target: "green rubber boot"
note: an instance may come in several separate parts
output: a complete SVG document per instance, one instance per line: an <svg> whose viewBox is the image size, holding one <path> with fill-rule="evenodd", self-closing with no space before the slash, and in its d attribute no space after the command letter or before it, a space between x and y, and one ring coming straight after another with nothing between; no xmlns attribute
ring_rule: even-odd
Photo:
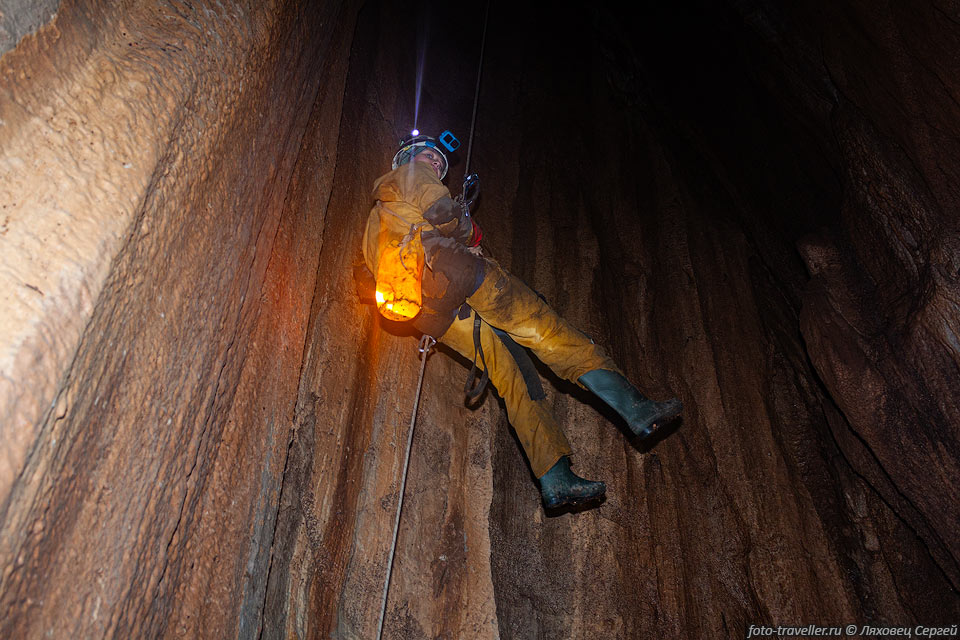
<svg viewBox="0 0 960 640"><path fill-rule="evenodd" d="M597 369L582 375L579 380L582 384L612 408L624 419L635 436L645 439L652 435L656 430L679 416L683 406L679 399L674 398L661 402L652 401L646 397L619 373L607 370Z"/></svg>
<svg viewBox="0 0 960 640"><path fill-rule="evenodd" d="M571 471L569 457L564 456L539 479L544 507L548 509L555 509L566 506L574 506L599 499L605 495L605 483L598 481L590 481L578 476Z"/></svg>

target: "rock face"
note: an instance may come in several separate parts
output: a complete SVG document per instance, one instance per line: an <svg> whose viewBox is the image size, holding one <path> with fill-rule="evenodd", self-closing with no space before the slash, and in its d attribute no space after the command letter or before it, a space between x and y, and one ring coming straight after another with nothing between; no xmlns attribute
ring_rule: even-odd
<svg viewBox="0 0 960 640"><path fill-rule="evenodd" d="M33 32L53 18L60 4L59 0L10 0L0 10L0 54L12 49L23 36Z"/></svg>
<svg viewBox="0 0 960 640"><path fill-rule="evenodd" d="M106 7L64 3L52 25L25 39L2 59L2 185L3 336L0 426L4 452L0 478L3 637L126 637L255 635L259 629L273 536L323 224L323 207L335 164L322 150L335 146L342 99L328 88L343 86L354 8L334 6L309 13L294 3L142 3ZM310 155L309 173L294 171L302 154ZM302 194L292 210L286 202L292 192Z"/></svg>
<svg viewBox="0 0 960 640"><path fill-rule="evenodd" d="M958 509L960 246L955 211L958 203L957 17L935 2L923 9L846 0L828 7L750 1L640 9L635 16L598 9L491 8L472 164L485 183L477 218L486 231L485 249L607 349L634 381L652 396L680 395L684 421L653 447L637 448L598 402L544 370L549 400L574 446L574 470L608 482L608 500L597 509L550 518L494 393L477 408L464 407L460 386L467 369L442 348L429 355L383 631L390 638L742 638L750 624L945 624L960 619ZM276 2L131 2L115 7L64 1L51 23L22 38L0 61L0 573L0 637L376 637L419 365L415 337L358 302L351 277L373 180L387 169L393 141L415 123L424 131L454 130L465 144L447 182L457 190L464 168L484 14L478 9Z"/></svg>

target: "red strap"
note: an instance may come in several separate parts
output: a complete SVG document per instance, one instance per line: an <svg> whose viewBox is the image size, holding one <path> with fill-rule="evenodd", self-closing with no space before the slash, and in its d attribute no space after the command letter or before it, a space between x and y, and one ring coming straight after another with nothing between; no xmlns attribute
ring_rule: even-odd
<svg viewBox="0 0 960 640"><path fill-rule="evenodd" d="M470 247L475 247L479 245L482 239L483 235L481 228L477 225L475 221L471 219L471 223L473 228L471 239L471 241L469 244Z"/></svg>

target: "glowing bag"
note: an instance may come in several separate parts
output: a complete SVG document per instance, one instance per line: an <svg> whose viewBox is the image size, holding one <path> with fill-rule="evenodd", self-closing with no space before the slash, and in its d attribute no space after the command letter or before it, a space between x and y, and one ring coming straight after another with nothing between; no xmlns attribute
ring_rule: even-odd
<svg viewBox="0 0 960 640"><path fill-rule="evenodd" d="M397 321L411 320L420 312L422 305L422 280L425 256L422 242L420 229L417 228L399 241L387 241L380 249L376 278L376 301L379 312L388 320Z"/></svg>

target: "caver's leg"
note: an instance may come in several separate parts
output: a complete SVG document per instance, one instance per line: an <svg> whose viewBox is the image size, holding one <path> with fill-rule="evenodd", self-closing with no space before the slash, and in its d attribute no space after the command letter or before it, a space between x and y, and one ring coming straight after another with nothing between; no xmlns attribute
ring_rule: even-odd
<svg viewBox="0 0 960 640"><path fill-rule="evenodd" d="M532 400L521 371L504 344L486 323L482 323L480 335L485 360L491 382L504 401L510 423L516 432L534 473L540 479L560 458L571 454L570 444L543 400ZM473 334L474 317L472 313L467 319L456 319L439 340L469 360L474 361L475 353Z"/></svg>
<svg viewBox="0 0 960 640"><path fill-rule="evenodd" d="M491 382L501 395L507 408L509 420L515 429L540 485L544 506L549 509L595 501L605 495L605 483L582 479L570 470L570 445L546 405L538 382L528 382L505 340L485 323L480 324L480 340L484 355L481 365L485 362ZM472 311L468 318L455 321L440 340L471 361L475 357L474 330L475 315Z"/></svg>
<svg viewBox="0 0 960 640"><path fill-rule="evenodd" d="M579 378L580 383L596 395L623 417L634 435L642 439L649 437L660 427L678 417L682 409L682 404L679 399L673 398L660 402L653 401L645 396L620 373L602 369L586 372Z"/></svg>
<svg viewBox="0 0 960 640"><path fill-rule="evenodd" d="M467 303L488 323L504 331L519 344L528 348L559 377L577 383L582 374L598 369L603 369L619 372L618 367L606 354L602 348L560 316L525 283L502 269L497 262L491 259L485 259L485 278L478 289L467 299Z"/></svg>
<svg viewBox="0 0 960 640"><path fill-rule="evenodd" d="M591 391L621 415L635 435L641 438L649 437L657 428L677 417L682 409L682 403L675 398L660 402L651 401L629 382L613 361L603 350L559 315L531 289L521 281L505 271L494 261L488 259L485 264L485 278L476 292L466 300L484 320L506 332L518 343L529 348L558 375Z"/></svg>

